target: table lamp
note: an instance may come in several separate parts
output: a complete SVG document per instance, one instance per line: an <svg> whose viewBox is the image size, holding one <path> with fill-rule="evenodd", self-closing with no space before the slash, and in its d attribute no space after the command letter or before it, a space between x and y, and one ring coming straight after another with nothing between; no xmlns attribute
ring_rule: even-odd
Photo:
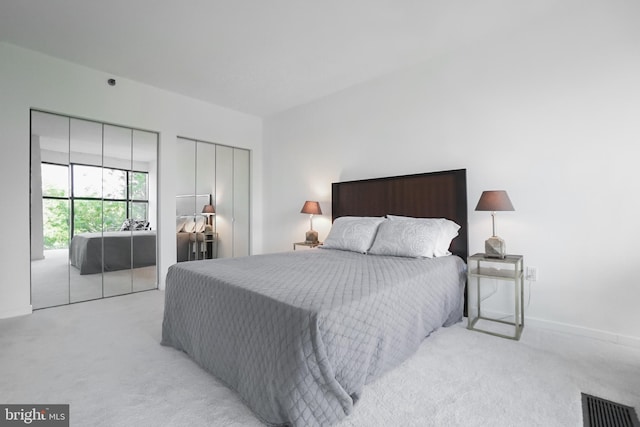
<svg viewBox="0 0 640 427"><path fill-rule="evenodd" d="M318 243L318 233L313 230L313 222L312 224L313 215L321 215L322 213L319 202L315 201L306 201L303 206L300 212L306 214L310 214L310 230L306 232L305 243Z"/></svg>
<svg viewBox="0 0 640 427"><path fill-rule="evenodd" d="M491 258L497 258L504 259L506 256L506 246L504 240L496 235L495 220L495 215L497 211L514 211L514 208L506 191L502 190L496 190L492 191L483 191L479 201L475 209L477 211L492 211L492 237L491 237L485 241L485 256Z"/></svg>
<svg viewBox="0 0 640 427"><path fill-rule="evenodd" d="M212 230L211 217L211 216L215 215L215 209L213 205L209 204L203 206L202 212L207 218L207 222L206 226L207 230L208 231Z"/></svg>

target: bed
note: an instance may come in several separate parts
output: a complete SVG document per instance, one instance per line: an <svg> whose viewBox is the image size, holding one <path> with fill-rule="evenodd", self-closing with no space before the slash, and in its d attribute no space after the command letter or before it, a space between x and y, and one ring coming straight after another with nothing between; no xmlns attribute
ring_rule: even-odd
<svg viewBox="0 0 640 427"><path fill-rule="evenodd" d="M447 218L462 226L450 247L453 256L429 258L365 254L350 250L322 249L176 264L167 273L162 343L187 353L191 358L234 390L263 422L270 425L317 426L333 425L350 414L365 385L407 359L433 330L456 323L461 319L464 305L465 263L467 251L466 174L464 170L444 172L332 184L332 205L335 228L346 217L395 215L399 216Z"/></svg>
<svg viewBox="0 0 640 427"><path fill-rule="evenodd" d="M69 251L71 265L77 268L81 275L91 274L150 266L156 264L156 232L152 230L140 230L138 231L119 231L76 234L72 239Z"/></svg>

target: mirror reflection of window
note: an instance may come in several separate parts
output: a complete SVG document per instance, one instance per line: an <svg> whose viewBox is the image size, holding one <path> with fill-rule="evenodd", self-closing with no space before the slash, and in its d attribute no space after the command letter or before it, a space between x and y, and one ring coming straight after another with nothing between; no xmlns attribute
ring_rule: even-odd
<svg viewBox="0 0 640 427"><path fill-rule="evenodd" d="M32 110L31 131L31 197L32 304L35 309L157 288L157 246L155 233L157 217L157 133L116 126Z"/></svg>
<svg viewBox="0 0 640 427"><path fill-rule="evenodd" d="M42 190L42 199L44 250L64 249L68 248L69 224L68 179L68 166L49 163L42 163L41 168Z"/></svg>

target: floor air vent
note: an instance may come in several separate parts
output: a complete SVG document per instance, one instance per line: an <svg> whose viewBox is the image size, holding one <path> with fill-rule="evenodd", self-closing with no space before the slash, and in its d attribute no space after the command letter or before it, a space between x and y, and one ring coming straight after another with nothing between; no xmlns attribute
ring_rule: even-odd
<svg viewBox="0 0 640 427"><path fill-rule="evenodd" d="M584 427L640 427L637 415L633 407L627 406L587 394L582 393L582 402Z"/></svg>

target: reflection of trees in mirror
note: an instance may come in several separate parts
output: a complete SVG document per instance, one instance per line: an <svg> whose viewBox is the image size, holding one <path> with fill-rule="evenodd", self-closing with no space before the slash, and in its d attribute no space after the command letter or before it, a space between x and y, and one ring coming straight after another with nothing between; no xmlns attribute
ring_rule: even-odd
<svg viewBox="0 0 640 427"><path fill-rule="evenodd" d="M148 174L143 172L130 172L130 181L131 185L130 192L130 198L134 200L147 200L148 188L147 178Z"/></svg>
<svg viewBox="0 0 640 427"><path fill-rule="evenodd" d="M45 249L56 249L67 248L69 244L71 225L74 235L86 232L115 231L120 230L129 210L131 218L148 220L148 174L144 172L137 172L87 166L74 166L74 195L71 199L74 224L70 224L69 203L65 188L61 188L60 180L47 180L47 174L43 172L43 194L45 194L43 208L44 244ZM129 196L127 200L127 175L129 179ZM102 200L100 195L104 190L105 198L112 200Z"/></svg>
<svg viewBox="0 0 640 427"><path fill-rule="evenodd" d="M86 232L99 232L103 230L103 221L105 231L112 231L119 230L126 217L126 202L104 202L104 208L101 200L74 200L74 235ZM59 249L68 247L69 237L69 209L67 200L47 200L44 206L43 214L44 230L44 249Z"/></svg>
<svg viewBox="0 0 640 427"><path fill-rule="evenodd" d="M126 170L112 169L93 166L77 165L73 165L73 193L74 197L80 197L114 199L126 199Z"/></svg>
<svg viewBox="0 0 640 427"><path fill-rule="evenodd" d="M119 230L126 217L126 202L118 202L95 200L76 200L73 201L73 235L86 232L115 231Z"/></svg>
<svg viewBox="0 0 640 427"><path fill-rule="evenodd" d="M68 247L69 239L69 211L68 200L66 199L44 199L43 211L44 243L44 249L62 249ZM47 193L52 196L65 197L65 190L49 188Z"/></svg>
<svg viewBox="0 0 640 427"><path fill-rule="evenodd" d="M137 220L148 220L148 204L144 202L143 203L137 202L131 203L131 213L130 218Z"/></svg>

